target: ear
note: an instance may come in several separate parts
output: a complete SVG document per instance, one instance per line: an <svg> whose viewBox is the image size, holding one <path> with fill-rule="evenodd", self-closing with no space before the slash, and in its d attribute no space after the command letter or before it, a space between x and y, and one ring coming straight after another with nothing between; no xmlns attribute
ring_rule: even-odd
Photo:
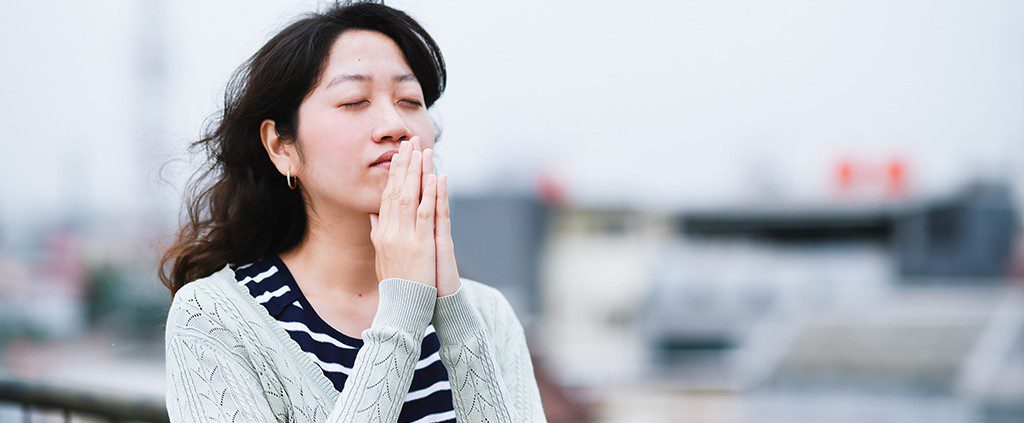
<svg viewBox="0 0 1024 423"><path fill-rule="evenodd" d="M275 167L282 175L286 175L290 166L292 177L297 176L300 171L300 161L294 143L286 143L284 138L280 136L276 128L276 124L273 120L265 119L260 126L260 134L262 143Z"/></svg>

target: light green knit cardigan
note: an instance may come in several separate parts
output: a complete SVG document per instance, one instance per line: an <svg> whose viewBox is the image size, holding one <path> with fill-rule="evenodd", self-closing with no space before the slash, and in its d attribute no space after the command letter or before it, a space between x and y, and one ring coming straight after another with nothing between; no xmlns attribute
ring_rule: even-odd
<svg viewBox="0 0 1024 423"><path fill-rule="evenodd" d="M227 265L215 273L182 286L176 293L168 314L165 337L168 412L171 422L396 422L411 382L427 326L432 323L441 344L440 357L448 372L456 417L459 422L546 422L522 326L506 298L495 288L463 277L459 291L439 298L435 287L404 279L390 278L379 282L378 309L370 328L362 333L364 342L340 394L321 370L276 321L235 279L233 270Z"/></svg>

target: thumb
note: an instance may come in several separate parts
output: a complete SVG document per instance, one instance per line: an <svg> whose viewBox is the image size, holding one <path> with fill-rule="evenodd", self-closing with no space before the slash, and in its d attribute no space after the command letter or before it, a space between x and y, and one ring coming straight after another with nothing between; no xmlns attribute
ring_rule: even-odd
<svg viewBox="0 0 1024 423"><path fill-rule="evenodd" d="M370 213L369 217L371 225L371 236L375 232L379 217L378 214ZM375 258L375 274L378 281L380 282L381 278L380 261Z"/></svg>

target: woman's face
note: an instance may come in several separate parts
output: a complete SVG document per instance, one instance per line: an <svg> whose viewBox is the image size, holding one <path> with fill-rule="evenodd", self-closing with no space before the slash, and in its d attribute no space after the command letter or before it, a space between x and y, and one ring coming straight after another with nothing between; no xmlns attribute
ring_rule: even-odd
<svg viewBox="0 0 1024 423"><path fill-rule="evenodd" d="M328 63L321 80L299 107L297 138L302 150L303 161L297 171L300 183L318 210L322 207L340 208L346 212L375 213L379 211L381 194L388 178L387 167L370 166L381 154L398 148L401 141L419 136L421 150L433 146L435 139L435 128L425 106L423 93L400 49L393 40L379 32L366 30L347 30L337 38L330 49Z"/></svg>

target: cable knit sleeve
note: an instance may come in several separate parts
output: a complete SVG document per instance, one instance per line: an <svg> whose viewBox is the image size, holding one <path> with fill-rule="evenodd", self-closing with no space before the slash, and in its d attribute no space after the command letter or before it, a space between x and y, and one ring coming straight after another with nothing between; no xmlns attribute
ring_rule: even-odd
<svg viewBox="0 0 1024 423"><path fill-rule="evenodd" d="M167 402L168 415L171 422L209 422L278 421L284 419L275 416L256 376L244 360L211 337L192 332L180 333L169 334L166 340L166 365L168 381Z"/></svg>
<svg viewBox="0 0 1024 423"><path fill-rule="evenodd" d="M170 422L252 422L291 421L290 415L301 410L289 407L280 375L292 375L295 369L276 368L259 370L257 363L271 362L283 367L290 364L269 340L256 337L243 316L226 302L218 301L211 288L198 288L188 284L179 290L169 312L166 337L167 404ZM437 288L405 279L390 278L379 282L378 309L370 328L363 332L364 340L345 385L325 420L320 416L316 422L393 422L398 419L421 351L423 334L430 323L437 296ZM196 293L206 289L211 289L205 296ZM255 360L250 354L261 354Z"/></svg>
<svg viewBox="0 0 1024 423"><path fill-rule="evenodd" d="M404 279L390 278L380 282L379 289L378 309L370 328L362 332L364 343L357 354L352 370L333 410L328 418L327 422L395 422L398 418L413 377L416 363L420 356L424 333L431 320L438 292L435 287Z"/></svg>
<svg viewBox="0 0 1024 423"><path fill-rule="evenodd" d="M275 415L265 391L274 390L266 386L246 357L246 349L232 330L222 324L222 317L228 310L224 303L217 301L198 285L187 284L177 292L168 314L165 337L165 351L167 384L166 403L170 422L211 422L276 421L283 420L284 416Z"/></svg>
<svg viewBox="0 0 1024 423"><path fill-rule="evenodd" d="M441 342L440 357L448 369L457 421L528 422L546 422L534 373L522 326L506 298L494 288L475 283L480 289L480 311L472 305L464 282L461 288L454 293L438 298L432 323ZM486 313L490 319L484 319L481 313Z"/></svg>

